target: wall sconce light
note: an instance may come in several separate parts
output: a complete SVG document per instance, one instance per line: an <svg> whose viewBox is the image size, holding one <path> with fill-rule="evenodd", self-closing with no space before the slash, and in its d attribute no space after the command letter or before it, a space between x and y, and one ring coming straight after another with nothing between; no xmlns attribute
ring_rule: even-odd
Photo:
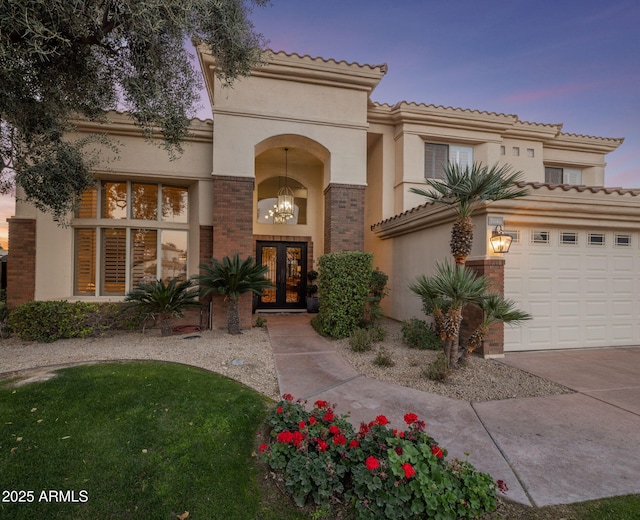
<svg viewBox="0 0 640 520"><path fill-rule="evenodd" d="M497 225L493 231L490 240L494 253L508 253L513 238L509 235L504 233L502 225Z"/></svg>

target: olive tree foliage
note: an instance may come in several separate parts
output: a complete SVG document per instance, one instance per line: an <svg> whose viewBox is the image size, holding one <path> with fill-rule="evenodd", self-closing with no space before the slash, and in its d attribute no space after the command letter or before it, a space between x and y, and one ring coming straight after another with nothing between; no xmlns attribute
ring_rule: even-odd
<svg viewBox="0 0 640 520"><path fill-rule="evenodd" d="M100 147L110 142L103 136L91 136L78 140L67 138L78 118L104 122L107 110L127 110L148 139L161 132L164 147L173 159L182 152L181 143L188 133L189 118L194 116L201 86L200 76L194 68L185 44L190 38L194 45L206 44L217 59L219 77L229 84L236 77L248 75L252 66L260 62L262 36L256 33L248 15L253 5L267 5L269 0L13 0L0 2L0 192L7 193L17 184L23 189L26 199L42 210L63 218L73 207L78 194L94 183L90 170L99 159Z"/></svg>

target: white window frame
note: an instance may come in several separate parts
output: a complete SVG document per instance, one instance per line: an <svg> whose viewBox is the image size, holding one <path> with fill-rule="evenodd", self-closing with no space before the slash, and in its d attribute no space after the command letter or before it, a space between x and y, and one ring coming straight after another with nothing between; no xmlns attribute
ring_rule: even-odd
<svg viewBox="0 0 640 520"><path fill-rule="evenodd" d="M560 245L574 246L578 246L578 233L574 231L561 231L559 239L560 239ZM573 240L570 240L569 237L573 237Z"/></svg>
<svg viewBox="0 0 640 520"><path fill-rule="evenodd" d="M627 233L617 233L615 234L614 243L615 247L631 247L631 243L632 239L631 234ZM620 240L624 238L625 238L626 242Z"/></svg>
<svg viewBox="0 0 640 520"><path fill-rule="evenodd" d="M587 244L591 247L602 247L606 246L606 237L605 233L588 233Z"/></svg>
<svg viewBox="0 0 640 520"><path fill-rule="evenodd" d="M578 168L569 168L550 166L545 166L545 183L552 184L582 185L582 170ZM548 178L553 174L562 176L560 182L557 182Z"/></svg>
<svg viewBox="0 0 640 520"><path fill-rule="evenodd" d="M549 244L551 239L551 233L549 230L537 229L533 229L531 232L531 244Z"/></svg>
<svg viewBox="0 0 640 520"><path fill-rule="evenodd" d="M444 153L450 163L457 164L462 168L466 167L471 168L473 164L474 151L473 146L450 144L435 143L425 142L425 154L424 177L428 179L444 179L444 164L436 164L438 154L436 150L440 150L440 156ZM432 152L433 156L428 155Z"/></svg>

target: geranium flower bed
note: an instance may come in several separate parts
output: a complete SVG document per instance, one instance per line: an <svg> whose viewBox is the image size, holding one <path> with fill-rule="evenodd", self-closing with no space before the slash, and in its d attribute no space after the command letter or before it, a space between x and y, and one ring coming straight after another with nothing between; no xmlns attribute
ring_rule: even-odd
<svg viewBox="0 0 640 520"><path fill-rule="evenodd" d="M260 456L272 469L281 473L286 490L300 507L312 501L319 506L330 506L337 503L350 504L357 519L476 518L496 508L496 490L507 491L503 482L495 483L490 475L478 471L467 461L447 460L447 451L425 432L426 425L415 413L407 413L404 418L403 430L392 429L387 418L382 414L367 424L363 423L357 431L348 421L348 416L335 414L335 407L324 401L316 401L311 412L304 408L305 403L286 393L268 417L269 441L259 447Z"/></svg>

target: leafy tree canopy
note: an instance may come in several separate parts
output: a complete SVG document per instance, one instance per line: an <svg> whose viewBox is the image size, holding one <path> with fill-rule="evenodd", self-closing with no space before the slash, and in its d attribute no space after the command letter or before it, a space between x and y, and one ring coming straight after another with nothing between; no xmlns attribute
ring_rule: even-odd
<svg viewBox="0 0 640 520"><path fill-rule="evenodd" d="M247 17L251 6L268 4L269 0L13 0L0 3L0 191L6 193L16 184L22 187L28 201L60 218L72 209L77 195L94 183L90 170L97 157L89 152L97 140L108 144L104 137L95 136L76 141L64 140L64 135L73 129L73 121L79 117L100 121L108 110L127 110L148 138L159 128L163 133L165 149L174 157L182 151L180 144L188 132L188 119L194 116L202 82L184 46L189 37L195 45L206 44L217 59L219 76L226 82L247 74L260 59L260 50L264 42Z"/></svg>

